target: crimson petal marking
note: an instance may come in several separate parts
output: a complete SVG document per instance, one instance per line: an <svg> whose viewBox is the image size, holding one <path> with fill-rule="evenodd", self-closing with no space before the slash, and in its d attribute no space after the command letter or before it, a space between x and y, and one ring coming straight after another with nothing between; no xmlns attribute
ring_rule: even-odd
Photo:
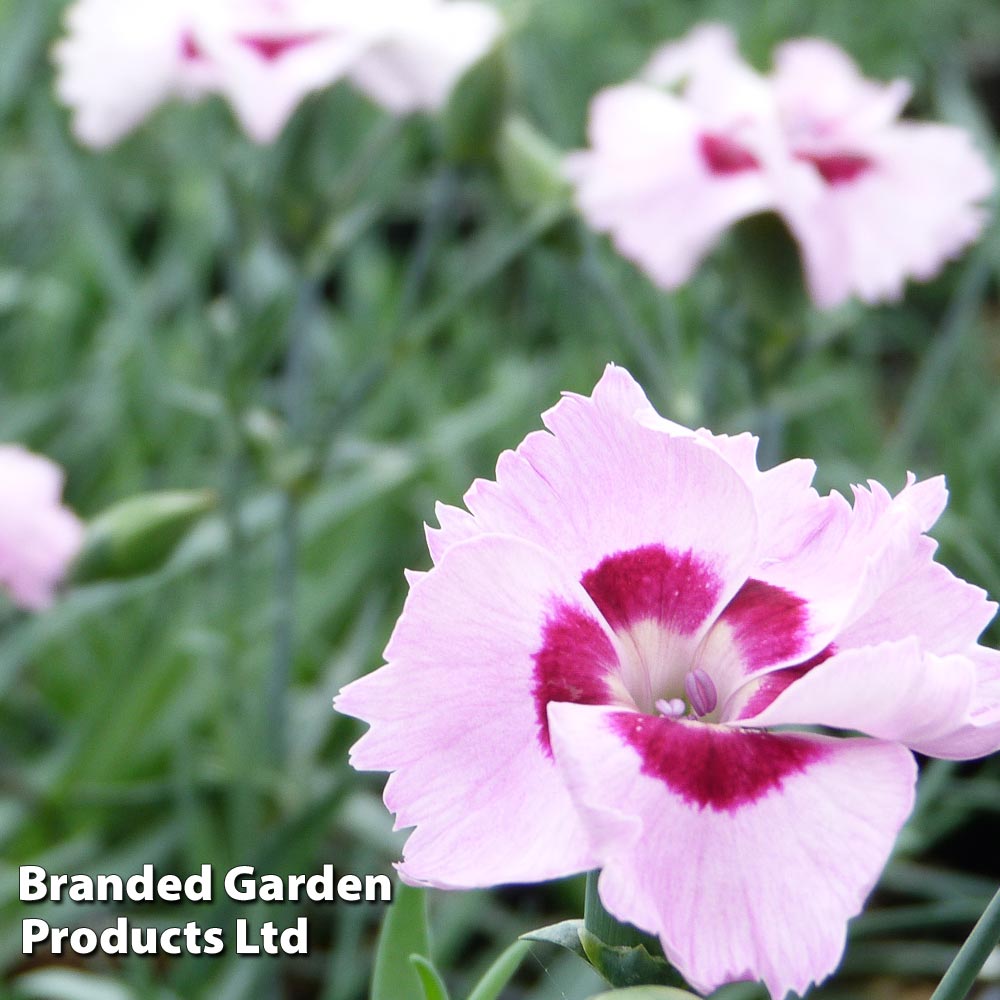
<svg viewBox="0 0 1000 1000"><path fill-rule="evenodd" d="M183 60L187 62L198 62L205 56L194 35L191 31L185 31L181 38L181 55Z"/></svg>
<svg viewBox="0 0 1000 1000"><path fill-rule="evenodd" d="M803 771L826 756L826 747L806 738L789 734L775 734L713 726L624 712L611 715L608 720L614 731L641 756L641 773L660 780L685 801L702 809L732 813L781 788L786 778Z"/></svg>
<svg viewBox="0 0 1000 1000"><path fill-rule="evenodd" d="M750 578L724 609L719 619L732 629L734 640L739 649L747 674L752 674L773 664L791 661L805 649L809 636L807 627L808 617L805 601L782 588Z"/></svg>
<svg viewBox="0 0 1000 1000"><path fill-rule="evenodd" d="M266 62L275 62L291 51L327 37L328 31L315 31L278 37L247 35L238 37L237 42L251 49Z"/></svg>
<svg viewBox="0 0 1000 1000"><path fill-rule="evenodd" d="M533 657L535 662L533 695L535 700L539 731L539 741L545 753L552 757L547 707L550 702L569 702L588 705L606 705L613 699L604 679L619 661L610 639L600 624L581 609L561 603L543 625L543 646Z"/></svg>
<svg viewBox="0 0 1000 1000"><path fill-rule="evenodd" d="M654 619L666 628L684 635L691 635L702 625L714 607L723 583L710 566L689 551L682 553L670 551L657 543L605 557L597 567L585 573L580 581L614 631L621 631L638 621Z"/></svg>
<svg viewBox="0 0 1000 1000"><path fill-rule="evenodd" d="M750 151L729 137L720 134L704 133L699 138L699 150L703 160L711 173L722 176L726 176L759 169L761 164Z"/></svg>
<svg viewBox="0 0 1000 1000"><path fill-rule="evenodd" d="M871 159L865 156L854 154L819 155L804 153L798 153L797 158L813 165L826 183L832 186L852 182L873 168L873 163Z"/></svg>

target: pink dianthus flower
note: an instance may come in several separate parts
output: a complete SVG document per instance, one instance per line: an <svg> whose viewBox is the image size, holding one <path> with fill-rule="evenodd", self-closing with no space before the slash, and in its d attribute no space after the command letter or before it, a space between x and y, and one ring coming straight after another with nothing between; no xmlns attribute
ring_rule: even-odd
<svg viewBox="0 0 1000 1000"><path fill-rule="evenodd" d="M831 307L854 295L869 303L900 298L907 278L928 279L979 235L987 215L981 203L993 190L993 175L964 130L953 126L897 120L911 90L902 79L885 85L864 79L846 53L821 38L790 41L777 49L773 74L765 78L741 60L732 31L720 24L705 24L655 54L639 80L603 90L592 102L589 127L590 149L570 155L566 165L583 215L597 230L609 232L617 248L668 289L684 283L725 229L738 220L767 210L779 213L800 245L808 287L817 306Z"/></svg>
<svg viewBox="0 0 1000 1000"><path fill-rule="evenodd" d="M837 493L821 496L810 486L815 464L800 458L760 472L754 437L692 432L658 416L628 372L610 365L590 398L570 394L543 416L545 427L499 458L495 481L477 480L464 498L466 509L438 506L439 528L427 529L433 569L410 575L411 591L385 653L388 665L344 688L334 706L371 724L351 753L355 768L390 771L384 798L399 827L412 827L399 869L411 883L455 889L544 880L600 867L600 899L614 916L657 935L669 960L700 991L747 978L763 980L775 999L824 979L840 961L848 919L861 910L912 807L916 769L912 751L956 759L985 755L1000 747L1000 654L976 643L996 606L933 559L936 544L925 535L947 502L942 478L908 482L895 498L876 482L856 489L853 506ZM821 735L785 727L822 726L863 736Z"/></svg>
<svg viewBox="0 0 1000 1000"><path fill-rule="evenodd" d="M171 97L194 99L217 92L227 97L245 131L257 142L272 142L305 95L345 77L394 114L441 107L461 73L485 52L501 30L496 9L478 0L280 0L169 0L76 0L67 13L68 36L55 49L58 95L74 110L74 129L80 141L100 148L116 141L142 121L154 108Z"/></svg>
<svg viewBox="0 0 1000 1000"><path fill-rule="evenodd" d="M83 528L76 516L60 503L64 475L57 465L16 445L0 445L0 584L20 607L38 611L51 604L57 586L82 544Z"/></svg>

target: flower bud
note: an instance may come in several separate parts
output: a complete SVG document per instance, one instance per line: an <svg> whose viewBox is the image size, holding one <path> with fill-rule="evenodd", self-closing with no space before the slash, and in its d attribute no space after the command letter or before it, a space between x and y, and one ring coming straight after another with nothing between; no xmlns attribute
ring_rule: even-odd
<svg viewBox="0 0 1000 1000"><path fill-rule="evenodd" d="M164 564L195 523L216 504L216 495L210 490L175 490L140 494L121 501L109 508L88 524L82 550L74 565L71 579L76 583L136 576L154 571Z"/></svg>
<svg viewBox="0 0 1000 1000"><path fill-rule="evenodd" d="M569 205L571 190L570 185L563 172L561 151L526 120L518 116L507 118L503 126L498 147L498 156L505 185L514 199L527 206L564 202Z"/></svg>

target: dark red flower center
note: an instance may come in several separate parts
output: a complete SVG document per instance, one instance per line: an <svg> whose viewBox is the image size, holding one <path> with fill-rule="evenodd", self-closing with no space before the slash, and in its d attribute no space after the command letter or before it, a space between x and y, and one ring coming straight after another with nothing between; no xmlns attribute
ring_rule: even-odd
<svg viewBox="0 0 1000 1000"><path fill-rule="evenodd" d="M699 139L699 149L704 162L711 173L721 176L728 176L760 168L760 163L751 151L726 135L713 133L703 133Z"/></svg>
<svg viewBox="0 0 1000 1000"><path fill-rule="evenodd" d="M806 737L787 734L775 734L690 723L626 712L612 715L610 722L617 734L640 755L642 773L661 781L686 802L701 809L731 812L756 801L773 790L780 789L786 779L825 757L827 752L824 746Z"/></svg>
<svg viewBox="0 0 1000 1000"><path fill-rule="evenodd" d="M820 155L799 152L795 154L797 158L813 165L826 183L832 186L840 185L852 182L872 169L873 163L871 159L865 156L846 153L842 154Z"/></svg>
<svg viewBox="0 0 1000 1000"><path fill-rule="evenodd" d="M192 32L186 30L181 37L181 55L184 60L190 62L195 62L203 59L203 53L199 45Z"/></svg>
<svg viewBox="0 0 1000 1000"><path fill-rule="evenodd" d="M326 31L314 31L282 36L250 35L238 36L237 41L252 50L266 62L274 62L280 59L292 51L327 37L330 33Z"/></svg>
<svg viewBox="0 0 1000 1000"><path fill-rule="evenodd" d="M544 623L541 648L534 654L534 695L539 741L546 755L552 756L547 710L549 702L638 707L615 716L620 734L642 755L644 772L661 779L686 800L723 811L760 797L821 753L814 742L779 738L718 725L678 721L688 709L700 719L716 711L716 696L729 697L744 681L773 667L749 702L758 711L798 678L832 654L832 646L803 663L812 639L806 602L786 590L754 579L748 579L711 624L710 620L724 585L711 562L688 551L675 551L657 544L611 554L583 575L580 582L621 644L617 646L590 610L557 600ZM717 690L711 671L728 662L729 690ZM735 681L731 667L734 656L738 665Z"/></svg>

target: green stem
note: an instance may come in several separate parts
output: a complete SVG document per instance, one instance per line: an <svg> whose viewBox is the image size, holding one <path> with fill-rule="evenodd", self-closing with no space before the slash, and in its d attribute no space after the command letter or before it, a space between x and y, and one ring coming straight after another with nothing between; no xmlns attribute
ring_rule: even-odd
<svg viewBox="0 0 1000 1000"><path fill-rule="evenodd" d="M584 925L587 930L605 944L611 946L633 946L646 941L640 932L630 925L621 923L605 909L599 897L598 888L599 871L595 870L587 874L584 916Z"/></svg>
<svg viewBox="0 0 1000 1000"><path fill-rule="evenodd" d="M299 520L297 489L293 483L284 487L275 571L275 617L273 655L264 712L264 722L275 766L284 762L288 748L288 701L295 647L295 603L298 564ZM283 390L283 411L293 446L304 436L310 389L309 327L315 300L316 289L314 281L304 278L290 319Z"/></svg>
<svg viewBox="0 0 1000 1000"><path fill-rule="evenodd" d="M242 510L246 465L238 424L237 407L231 394L227 394L227 411L221 438L222 460L225 471L222 489L222 514L227 532L227 546L225 558L227 646L224 665L223 696L225 700L224 723L228 777L229 835L234 858L242 856L253 839L255 826L255 794L248 783L240 779L253 755L253 727L247 727L247 685L245 657L246 646L245 625L247 604L243 555L246 543L242 518ZM230 382L228 363L226 373L227 388Z"/></svg>
<svg viewBox="0 0 1000 1000"><path fill-rule="evenodd" d="M980 314L991 277L991 269L984 249L980 249L968 260L937 335L926 352L901 409L895 429L887 444L886 452L891 461L901 464L910 460L914 446L935 410L935 404L955 362L960 356L976 317Z"/></svg>
<svg viewBox="0 0 1000 1000"><path fill-rule="evenodd" d="M933 994L930 1000L963 1000L971 989L981 969L1000 939L1000 890L998 890L975 926Z"/></svg>
<svg viewBox="0 0 1000 1000"><path fill-rule="evenodd" d="M596 238L581 226L581 239L584 249L581 270L590 287L607 308L617 329L627 342L653 383L661 399L668 400L674 397L673 375L668 365L664 363L663 352L655 342L647 327L638 317L625 296L611 279L602 262Z"/></svg>

